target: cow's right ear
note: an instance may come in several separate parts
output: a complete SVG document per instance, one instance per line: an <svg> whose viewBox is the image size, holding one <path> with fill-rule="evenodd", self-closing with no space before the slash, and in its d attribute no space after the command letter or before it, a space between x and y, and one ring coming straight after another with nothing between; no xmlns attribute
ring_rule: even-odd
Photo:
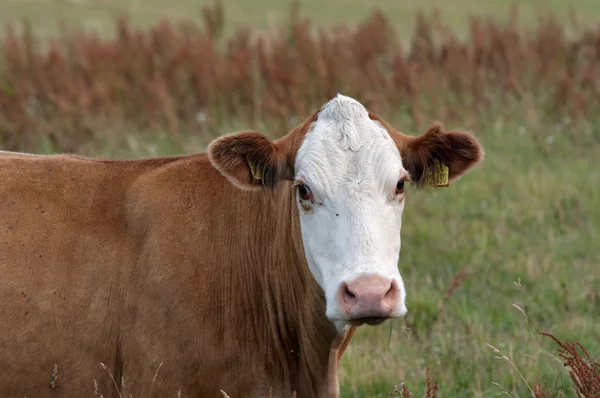
<svg viewBox="0 0 600 398"><path fill-rule="evenodd" d="M208 157L213 166L231 182L236 186L243 189L259 189L263 187L273 188L282 179L292 179L292 172L288 164L286 155L282 149L262 134L254 131L229 134L219 137L208 145Z"/></svg>

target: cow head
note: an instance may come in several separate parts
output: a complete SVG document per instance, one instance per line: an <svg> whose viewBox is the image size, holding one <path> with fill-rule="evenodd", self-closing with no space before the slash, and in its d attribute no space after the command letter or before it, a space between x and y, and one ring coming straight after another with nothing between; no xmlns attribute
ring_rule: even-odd
<svg viewBox="0 0 600 398"><path fill-rule="evenodd" d="M243 189L263 189L276 186L281 180L291 180L299 213L302 240L308 265L312 274L325 293L327 317L341 330L345 325L378 324L391 317L403 316L406 312L404 284L398 268L401 243L400 233L405 202L405 190L424 185L425 171L437 160L449 167L449 181L455 180L482 159L483 151L477 140L465 132L445 132L440 124L435 124L424 134L414 137L399 133L352 98L339 95L324 106L303 124L279 140L271 141L258 132L242 132L219 137L209 147L209 156L213 165L234 184Z"/></svg>

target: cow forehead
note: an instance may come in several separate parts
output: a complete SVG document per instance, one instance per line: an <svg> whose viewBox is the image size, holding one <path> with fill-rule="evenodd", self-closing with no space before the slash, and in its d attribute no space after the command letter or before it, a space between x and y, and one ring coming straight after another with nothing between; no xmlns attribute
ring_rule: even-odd
<svg viewBox="0 0 600 398"><path fill-rule="evenodd" d="M349 97L338 95L322 108L298 151L295 162L295 168L298 172L297 177L301 179L311 178L311 183L322 184L321 190L332 191L343 185L359 183L363 184L363 189L375 188L384 188L383 185L390 182L394 184L397 179L404 171L398 148L383 126L371 119L365 107L357 101Z"/></svg>

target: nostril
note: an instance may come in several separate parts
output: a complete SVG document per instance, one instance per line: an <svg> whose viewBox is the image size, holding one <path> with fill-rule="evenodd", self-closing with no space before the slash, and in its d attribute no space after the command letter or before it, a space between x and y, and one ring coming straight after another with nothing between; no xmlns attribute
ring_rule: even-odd
<svg viewBox="0 0 600 398"><path fill-rule="evenodd" d="M384 298L388 298L392 295L394 294L394 288L393 284L390 284L390 286L387 292L385 293Z"/></svg>
<svg viewBox="0 0 600 398"><path fill-rule="evenodd" d="M350 289L348 285L344 283L342 287L342 296L345 303L353 305L356 304L358 300L356 296Z"/></svg>
<svg viewBox="0 0 600 398"><path fill-rule="evenodd" d="M345 294L350 298L356 298L356 297L346 286L346 289Z"/></svg>
<svg viewBox="0 0 600 398"><path fill-rule="evenodd" d="M392 303L396 301L397 300L399 291L395 281L392 281L389 288L387 291L384 295L384 302L388 303Z"/></svg>

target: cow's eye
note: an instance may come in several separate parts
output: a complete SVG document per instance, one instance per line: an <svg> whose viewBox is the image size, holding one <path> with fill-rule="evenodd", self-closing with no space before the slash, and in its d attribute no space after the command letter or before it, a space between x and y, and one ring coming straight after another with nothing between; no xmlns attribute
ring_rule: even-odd
<svg viewBox="0 0 600 398"><path fill-rule="evenodd" d="M298 189L300 198L304 200L311 200L312 198L312 193L310 189L305 185L303 184L298 187Z"/></svg>
<svg viewBox="0 0 600 398"><path fill-rule="evenodd" d="M396 189L396 193L399 194L404 193L404 187L405 181L403 180L399 180L397 183Z"/></svg>

